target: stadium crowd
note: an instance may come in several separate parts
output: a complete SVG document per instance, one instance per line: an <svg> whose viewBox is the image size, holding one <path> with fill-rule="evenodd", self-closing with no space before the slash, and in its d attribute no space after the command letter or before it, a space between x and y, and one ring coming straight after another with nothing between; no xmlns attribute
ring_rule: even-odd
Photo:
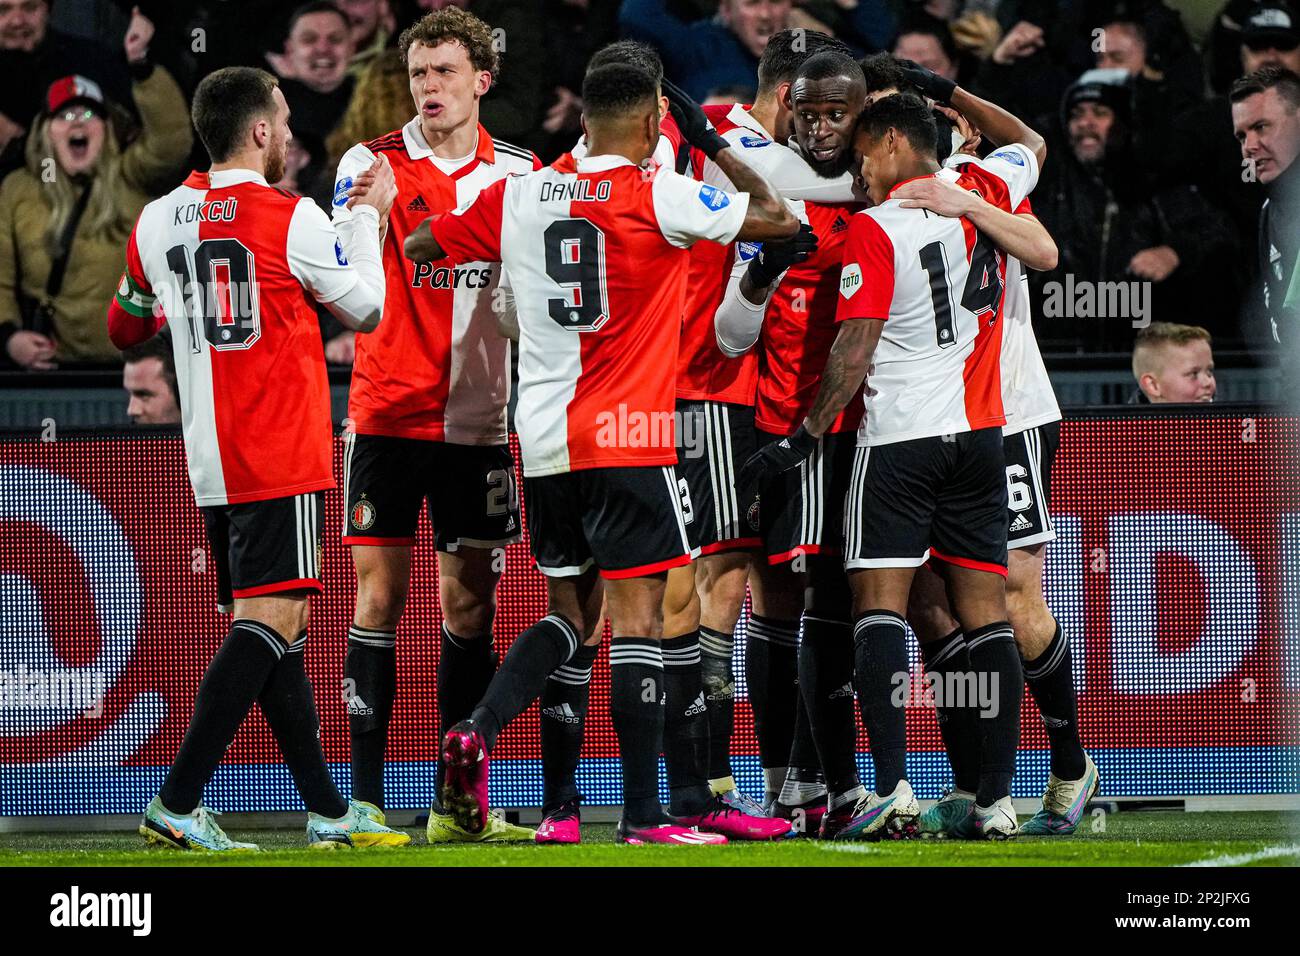
<svg viewBox="0 0 1300 956"><path fill-rule="evenodd" d="M187 121L187 99L202 78L225 65L271 68L291 108L294 137L281 187L310 196L328 211L337 161L348 147L402 125L411 112L404 67L392 46L401 30L424 12L448 5L467 7L492 26L503 69L482 107L485 127L551 162L580 136L581 80L591 52L620 35L648 42L661 51L667 76L704 103L751 102L755 70L766 39L779 29L804 27L834 34L859 55L890 50L1001 104L1045 132L1053 150L1034 207L1061 249L1056 268L1031 274L1037 333L1046 353L1129 352L1144 322L1171 322L1202 327L1220 347L1247 348L1265 363L1275 347L1261 277L1262 260L1285 295L1300 245L1293 159L1300 148L1300 121L1293 112L1273 143L1276 181L1264 186L1233 134L1228 88L1239 76L1270 64L1300 71L1300 17L1283 3L1230 0L1198 49L1177 11L1159 0L500 0L323 0L296 7L274 0L171 2L115 0L0 0L0 358L6 366L36 370L121 365L122 357L107 339L102 308L122 272L126 234L143 205L207 163ZM345 366L353 360L353 335L321 310L327 362ZM1091 283L1132 291L1120 316L1074 294ZM1272 194L1272 227L1261 227L1260 208ZM1260 251L1262 228L1281 238Z"/></svg>

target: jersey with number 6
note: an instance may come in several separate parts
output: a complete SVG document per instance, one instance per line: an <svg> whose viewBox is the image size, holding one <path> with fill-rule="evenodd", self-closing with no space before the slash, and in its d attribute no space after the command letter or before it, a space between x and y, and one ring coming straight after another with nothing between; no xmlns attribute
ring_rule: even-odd
<svg viewBox="0 0 1300 956"><path fill-rule="evenodd" d="M581 158L572 173L550 168L492 184L469 206L432 220L432 233L450 258L502 262L513 287L519 323L519 397L516 417L525 477L537 477L591 468L674 464L677 459L673 423L678 350L690 246L699 239L730 243L745 220L749 194L731 195L654 164L640 168L621 156L601 155Z"/></svg>
<svg viewBox="0 0 1300 956"><path fill-rule="evenodd" d="M127 244L127 272L113 307L140 318L161 312L171 329L190 477L198 506L224 505L291 496L333 487L331 413L324 354L313 300L324 303L344 297L360 279L346 260L331 221L311 200L268 186L262 176L247 169L192 173L178 189L146 205Z"/></svg>
<svg viewBox="0 0 1300 956"><path fill-rule="evenodd" d="M884 326L867 378L865 396L866 417L859 433L859 444L871 446L1005 425L1000 366L1003 297L1006 279L1004 254L966 219L947 218L919 208L905 208L891 195L885 202L853 216L843 262L837 320L884 319ZM964 165L961 174L947 169L937 173L1011 213L1035 186L1039 170L1034 153L1018 143L1000 148L983 160Z"/></svg>

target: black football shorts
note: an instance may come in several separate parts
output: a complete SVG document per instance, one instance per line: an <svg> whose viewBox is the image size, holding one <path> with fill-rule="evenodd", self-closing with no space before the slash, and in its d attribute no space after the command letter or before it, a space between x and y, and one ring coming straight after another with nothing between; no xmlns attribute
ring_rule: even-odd
<svg viewBox="0 0 1300 956"><path fill-rule="evenodd" d="M226 613L232 609L234 598L250 598L294 590L323 591L321 580L324 492L309 493L240 504L202 507L201 511L216 570L219 609Z"/></svg>
<svg viewBox="0 0 1300 956"><path fill-rule="evenodd" d="M521 525L514 465L508 445L476 446L426 440L359 434L347 435L345 450L343 543L354 545L415 545L421 507L426 504L438 551L454 552L461 547L489 549L520 541Z"/></svg>

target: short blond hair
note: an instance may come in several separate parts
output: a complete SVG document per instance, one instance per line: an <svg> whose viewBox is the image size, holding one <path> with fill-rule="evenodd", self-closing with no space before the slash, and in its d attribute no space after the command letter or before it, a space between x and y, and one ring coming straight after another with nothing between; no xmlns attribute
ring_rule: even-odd
<svg viewBox="0 0 1300 956"><path fill-rule="evenodd" d="M1156 370L1153 366L1153 356L1165 346L1182 346L1197 341L1203 341L1212 346L1212 336L1204 327L1167 322L1153 322L1148 326L1140 330L1136 337L1132 358L1132 370L1135 378L1140 382L1143 375Z"/></svg>

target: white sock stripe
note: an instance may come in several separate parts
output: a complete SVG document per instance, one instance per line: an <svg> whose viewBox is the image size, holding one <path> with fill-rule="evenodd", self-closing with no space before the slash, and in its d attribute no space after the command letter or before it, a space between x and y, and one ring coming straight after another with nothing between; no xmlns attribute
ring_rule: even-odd
<svg viewBox="0 0 1300 956"><path fill-rule="evenodd" d="M926 669L936 667L958 654L965 646L964 640L959 639L954 641L933 659L925 664Z"/></svg>
<svg viewBox="0 0 1300 956"><path fill-rule="evenodd" d="M749 633L755 638L772 643L794 645L798 640L798 624L788 625L775 625L759 620L751 615L747 625Z"/></svg>
<svg viewBox="0 0 1300 956"><path fill-rule="evenodd" d="M869 615L855 622L854 629L855 634L869 627L891 625L905 631L906 627L905 622L902 618L892 615Z"/></svg>
<svg viewBox="0 0 1300 956"><path fill-rule="evenodd" d="M687 655L681 655L666 653L663 654L664 666L683 667L701 663L701 655L698 649L694 653Z"/></svg>
<svg viewBox="0 0 1300 956"><path fill-rule="evenodd" d="M349 629L349 635L358 635L367 637L384 638L396 638L396 630L369 629L353 625Z"/></svg>
<svg viewBox="0 0 1300 956"><path fill-rule="evenodd" d="M592 671L592 667L581 668L566 664L562 664L553 671L551 676L561 676L585 681L590 678Z"/></svg>
<svg viewBox="0 0 1300 956"><path fill-rule="evenodd" d="M626 654L615 657L611 656L610 668L635 665L646 666L658 671L664 670L662 660L649 655L633 654Z"/></svg>
<svg viewBox="0 0 1300 956"><path fill-rule="evenodd" d="M348 642L370 647L389 648L395 648L396 640L395 634L387 637L372 637L364 636L350 630L346 638Z"/></svg>
<svg viewBox="0 0 1300 956"><path fill-rule="evenodd" d="M1027 677L1039 678L1046 677L1056 669L1064 658L1068 645L1068 641L1063 632L1060 640L1048 660L1032 667L1028 664L1024 664L1024 672Z"/></svg>
<svg viewBox="0 0 1300 956"><path fill-rule="evenodd" d="M730 640L726 641L717 640L702 635L700 642L701 653L716 657L720 657L729 659L732 655L734 650L734 642Z"/></svg>
<svg viewBox="0 0 1300 956"><path fill-rule="evenodd" d="M272 650L277 660L282 658L286 650L286 645L273 630L254 621L242 620L233 625L233 627L245 630L263 640Z"/></svg>
<svg viewBox="0 0 1300 956"><path fill-rule="evenodd" d="M999 629L979 636L973 639L968 636L966 642L968 650L973 650L993 640L1008 640L1014 642L1014 634L1010 627Z"/></svg>
<svg viewBox="0 0 1300 956"><path fill-rule="evenodd" d="M577 634L569 623L563 618L557 615L548 615L541 620L551 622L559 628L565 637L569 647L568 656L565 661L576 652L579 642Z"/></svg>
<svg viewBox="0 0 1300 956"><path fill-rule="evenodd" d="M580 678L562 675L554 671L551 675L548 675L548 679L557 683L573 686L586 686L590 681L590 672L584 677Z"/></svg>

